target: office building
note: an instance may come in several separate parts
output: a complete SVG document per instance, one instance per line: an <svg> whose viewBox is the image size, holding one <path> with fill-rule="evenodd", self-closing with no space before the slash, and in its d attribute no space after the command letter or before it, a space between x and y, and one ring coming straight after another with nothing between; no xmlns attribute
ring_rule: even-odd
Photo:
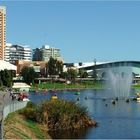
<svg viewBox="0 0 140 140"><path fill-rule="evenodd" d="M4 60L4 50L6 43L6 7L2 6L0 6L0 60Z"/></svg>

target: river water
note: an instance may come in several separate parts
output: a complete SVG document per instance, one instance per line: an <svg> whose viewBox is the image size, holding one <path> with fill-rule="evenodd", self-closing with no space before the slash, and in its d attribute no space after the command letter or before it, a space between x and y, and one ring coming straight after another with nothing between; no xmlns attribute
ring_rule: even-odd
<svg viewBox="0 0 140 140"><path fill-rule="evenodd" d="M81 90L79 95L74 94L77 92L73 91L60 91L56 92L57 95L59 99L63 99L75 101L77 103L83 106L87 107L88 112L91 117L97 121L98 125L97 127L91 127L77 131L67 131L55 132L49 134L55 139L56 138L63 139L116 139L139 139L140 137L140 102L132 101L128 103L121 99L117 101L115 105L111 103L111 99L109 98L105 99L107 100L102 100L107 97L109 90L89 90L85 89L87 90ZM38 103L44 100L50 100L51 97L53 93L51 92L47 92L37 93L31 92L29 97L31 101L35 102L33 103ZM136 92L140 91L140 89L137 90L139 91L133 90L131 91L131 95L129 96L133 96Z"/></svg>

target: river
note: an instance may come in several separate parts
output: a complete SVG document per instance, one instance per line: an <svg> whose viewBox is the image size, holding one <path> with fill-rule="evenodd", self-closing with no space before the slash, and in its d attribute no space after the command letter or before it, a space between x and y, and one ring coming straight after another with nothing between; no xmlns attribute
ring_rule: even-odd
<svg viewBox="0 0 140 140"><path fill-rule="evenodd" d="M68 131L62 132L64 131L50 133L53 139L57 138L62 139L62 138L67 139L119 139L139 139L140 137L140 101L139 103L135 101L131 101L128 103L124 100L118 100L115 105L111 103L111 99L109 97L105 100L102 98L106 98L109 91L110 90L89 90L85 89L80 91L80 95L76 95L75 93L77 92L73 91L60 91L56 92L57 95L59 99L63 99L70 100L74 101L82 106L88 107L87 108L88 112L91 117L97 121L98 125L97 127L91 127L77 131ZM43 93L45 92L39 93L40 92L37 93L31 92L29 97L31 101L35 102L33 103L38 103L44 100L50 100L51 97L53 93L51 92ZM134 95L132 94L138 91L132 90L130 95Z"/></svg>

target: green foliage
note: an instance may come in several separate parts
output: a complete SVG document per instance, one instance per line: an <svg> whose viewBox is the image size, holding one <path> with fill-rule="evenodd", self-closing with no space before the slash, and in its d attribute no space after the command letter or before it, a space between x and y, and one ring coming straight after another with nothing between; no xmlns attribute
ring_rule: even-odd
<svg viewBox="0 0 140 140"><path fill-rule="evenodd" d="M78 75L79 73L80 78L87 78L88 76L88 72L87 74L86 70L82 69L80 69Z"/></svg>
<svg viewBox="0 0 140 140"><path fill-rule="evenodd" d="M24 114L26 118L27 118L31 120L36 121L36 106L33 102L29 101L27 104L27 106L23 109L19 110L19 111L20 114Z"/></svg>
<svg viewBox="0 0 140 140"><path fill-rule="evenodd" d="M26 106L26 108L35 108L36 106L36 104L30 101L29 101Z"/></svg>
<svg viewBox="0 0 140 140"><path fill-rule="evenodd" d="M137 85L132 85L133 88L140 88L140 84L135 84Z"/></svg>
<svg viewBox="0 0 140 140"><path fill-rule="evenodd" d="M62 72L63 70L63 62L61 61L56 61L56 72L59 76Z"/></svg>
<svg viewBox="0 0 140 140"><path fill-rule="evenodd" d="M84 72L82 78L87 78L88 77L88 73L86 72Z"/></svg>
<svg viewBox="0 0 140 140"><path fill-rule="evenodd" d="M48 62L47 69L49 75L56 75L57 74L56 69L56 64L57 60L51 57L50 58Z"/></svg>
<svg viewBox="0 0 140 140"><path fill-rule="evenodd" d="M36 123L30 120L27 120L27 125L31 130L32 128L33 133L34 131L36 136L38 139L44 139L45 137L44 136L36 124Z"/></svg>
<svg viewBox="0 0 140 140"><path fill-rule="evenodd" d="M31 90L35 91L37 86L38 90L42 90L46 89L50 90L48 89L78 89L82 88L81 89L85 88L89 88L96 89L102 88L104 87L102 83L100 82L93 83L93 81L79 81L79 83L66 84L64 83L58 83L54 82L53 85L51 82L41 83L36 86L37 85L33 85L31 88Z"/></svg>
<svg viewBox="0 0 140 140"><path fill-rule="evenodd" d="M33 67L29 67L25 66L26 67L23 67L21 71L21 75L22 75L24 80L27 84L34 83L35 78L39 77L38 76Z"/></svg>
<svg viewBox="0 0 140 140"><path fill-rule="evenodd" d="M10 71L6 69L1 71L0 72L0 85L2 86L11 87L12 85L12 75L11 71Z"/></svg>
<svg viewBox="0 0 140 140"><path fill-rule="evenodd" d="M50 57L50 58L47 65L46 66L47 73L51 76L50 77L53 77L55 75L61 75L61 74L63 70L63 62L61 61L57 61L59 60L52 58L54 57ZM52 79L53 79L54 78L52 78Z"/></svg>
<svg viewBox="0 0 140 140"><path fill-rule="evenodd" d="M53 101L45 101L41 103L34 108L34 106L33 105L33 109L30 105L23 110L25 111L22 111L22 114L24 114L26 118L37 122L43 124L47 125L50 130L61 129L79 128L82 127L90 125L91 123L93 124L91 120L88 116L88 114L86 108L75 104L74 102L71 102L63 100L57 100Z"/></svg>
<svg viewBox="0 0 140 140"><path fill-rule="evenodd" d="M71 80L74 84L75 82L75 80L77 76L77 71L74 69L70 68L69 70L68 68L68 76L69 80Z"/></svg>
<svg viewBox="0 0 140 140"><path fill-rule="evenodd" d="M59 76L64 79L67 79L68 77L68 73L66 72L62 72Z"/></svg>

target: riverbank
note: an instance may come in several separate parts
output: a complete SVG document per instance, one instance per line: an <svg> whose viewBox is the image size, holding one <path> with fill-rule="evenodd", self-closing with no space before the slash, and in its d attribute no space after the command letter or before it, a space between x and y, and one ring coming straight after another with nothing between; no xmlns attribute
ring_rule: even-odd
<svg viewBox="0 0 140 140"><path fill-rule="evenodd" d="M45 126L41 126L38 124L26 119L23 115L21 115L17 112L13 112L15 113L10 113L6 119L4 121L4 139L51 139L51 138L47 132L46 130L45 132L46 127Z"/></svg>
<svg viewBox="0 0 140 140"><path fill-rule="evenodd" d="M107 88L104 86L106 85L100 82L96 82L96 83L92 81L87 81L85 82L77 83L73 84L57 83L56 82L52 83L46 82L48 83L45 83L35 84L31 86L30 91L37 92L41 92L54 91L69 90L67 91L71 90L75 90L78 91L76 90L87 89L102 89ZM140 84L132 84L132 86L130 87L135 88L140 88Z"/></svg>
<svg viewBox="0 0 140 140"><path fill-rule="evenodd" d="M31 88L30 91L43 91L58 90L72 90L87 89L100 89L104 88L103 84L99 83L100 82L94 83L93 81L90 81L86 82L72 84L58 83L54 82L56 83L51 83L47 82L49 83L43 83L31 85L33 86Z"/></svg>
<svg viewBox="0 0 140 140"><path fill-rule="evenodd" d="M132 87L135 88L140 88L140 84L133 84Z"/></svg>
<svg viewBox="0 0 140 140"><path fill-rule="evenodd" d="M41 104L38 107L37 105L32 103L33 102L28 102L27 106L25 108L13 113L10 113L4 122L4 139L51 139L51 136L49 135L49 131L53 132L54 131L56 132L57 130L61 131L62 130L78 130L81 128L85 128L89 126L95 126L97 125L96 121L92 120L88 115L86 109L77 105L73 102L69 102L62 100L57 100L53 101L46 101Z"/></svg>

